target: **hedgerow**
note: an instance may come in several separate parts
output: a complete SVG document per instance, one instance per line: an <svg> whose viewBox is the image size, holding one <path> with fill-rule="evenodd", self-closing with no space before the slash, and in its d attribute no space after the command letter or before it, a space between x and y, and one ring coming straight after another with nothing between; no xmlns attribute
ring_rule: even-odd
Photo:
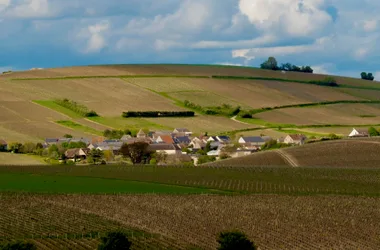
<svg viewBox="0 0 380 250"><path fill-rule="evenodd" d="M192 111L126 111L128 112L123 112L122 117L126 118L135 117L194 117L195 113Z"/></svg>

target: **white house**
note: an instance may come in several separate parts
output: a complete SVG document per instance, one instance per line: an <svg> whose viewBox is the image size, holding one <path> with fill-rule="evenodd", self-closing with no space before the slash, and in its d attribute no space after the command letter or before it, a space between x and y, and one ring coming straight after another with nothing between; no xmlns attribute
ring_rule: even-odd
<svg viewBox="0 0 380 250"><path fill-rule="evenodd" d="M368 129L357 129L353 128L352 132L349 135L349 137L369 137L369 134Z"/></svg>
<svg viewBox="0 0 380 250"><path fill-rule="evenodd" d="M174 144L158 143L156 144L150 144L148 148L149 151L153 151L157 153L165 153L168 155L182 155L182 152L180 148Z"/></svg>
<svg viewBox="0 0 380 250"><path fill-rule="evenodd" d="M194 149L202 149L206 146L206 142L202 139L196 137L192 139L189 145L189 147L192 147Z"/></svg>
<svg viewBox="0 0 380 250"><path fill-rule="evenodd" d="M173 133L178 134L184 134L186 136L191 136L192 134L192 133L189 129L185 128L175 128L173 131Z"/></svg>
<svg viewBox="0 0 380 250"><path fill-rule="evenodd" d="M220 150L219 149L217 150L212 150L208 152L207 153L208 156L213 156L218 157L220 154Z"/></svg>
<svg viewBox="0 0 380 250"><path fill-rule="evenodd" d="M305 144L305 142L307 138L305 135L301 134L290 134L285 137L284 142L286 144L290 144L301 145Z"/></svg>
<svg viewBox="0 0 380 250"><path fill-rule="evenodd" d="M265 142L262 137L258 136L252 136L250 137L240 137L238 141L239 144L242 144L254 146L261 146L265 144Z"/></svg>

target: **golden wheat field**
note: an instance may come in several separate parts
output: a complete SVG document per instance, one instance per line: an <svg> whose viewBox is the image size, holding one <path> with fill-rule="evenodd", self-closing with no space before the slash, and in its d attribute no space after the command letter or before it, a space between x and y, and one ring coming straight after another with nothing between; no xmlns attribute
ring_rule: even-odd
<svg viewBox="0 0 380 250"><path fill-rule="evenodd" d="M217 247L216 237L218 232L234 228L242 230L262 249L341 249L344 245L344 249L375 249L380 244L379 229L380 214L378 209L380 202L378 198L334 196L299 196L258 195L236 196L191 195L178 196L174 195L54 195L17 195L9 196L5 194L0 197L8 202L0 202L0 236L5 237L25 237L39 243L41 249L58 249L64 244L74 244L73 234L79 239L92 231L91 240L84 240L80 249L93 249L96 241L92 239L99 233L115 228L136 229L144 231L147 238L156 239L155 243L147 246L159 249L185 249L192 245L202 249L213 249ZM55 238L64 239L66 234L71 234L69 240L61 241ZM52 236L47 240L39 239L48 235Z"/></svg>

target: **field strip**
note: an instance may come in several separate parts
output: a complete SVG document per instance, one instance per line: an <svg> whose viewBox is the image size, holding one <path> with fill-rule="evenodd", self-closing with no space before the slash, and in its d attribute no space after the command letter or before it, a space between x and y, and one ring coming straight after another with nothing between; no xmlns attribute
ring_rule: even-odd
<svg viewBox="0 0 380 250"><path fill-rule="evenodd" d="M31 120L27 119L21 115L17 112L9 108L2 105L0 107L6 110L7 110L12 113L19 117L27 122L31 122Z"/></svg>
<svg viewBox="0 0 380 250"><path fill-rule="evenodd" d="M293 167L299 167L299 165L296 159L282 150L281 149L276 151L281 157Z"/></svg>
<svg viewBox="0 0 380 250"><path fill-rule="evenodd" d="M99 136L103 134L102 131L97 130L95 129L73 121L71 120L67 121L50 121L50 122L58 125L71 130L74 131L78 131L86 134Z"/></svg>
<svg viewBox="0 0 380 250"><path fill-rule="evenodd" d="M28 78L12 78L9 80L16 81L39 80L63 80L82 79L103 78L211 78L211 76L190 75L151 75L147 74L147 75L103 75L98 76L94 75L84 76L72 76L60 77L56 77Z"/></svg>
<svg viewBox="0 0 380 250"><path fill-rule="evenodd" d="M106 125L102 124L98 122L93 121L87 118L85 118L83 119L87 121L98 125L101 126L111 129L115 129L116 128Z"/></svg>
<svg viewBox="0 0 380 250"><path fill-rule="evenodd" d="M40 106L44 108L46 108L60 114L60 115L64 116L68 119L71 119L71 117L54 109L40 104L36 102L32 101L30 102L36 105Z"/></svg>

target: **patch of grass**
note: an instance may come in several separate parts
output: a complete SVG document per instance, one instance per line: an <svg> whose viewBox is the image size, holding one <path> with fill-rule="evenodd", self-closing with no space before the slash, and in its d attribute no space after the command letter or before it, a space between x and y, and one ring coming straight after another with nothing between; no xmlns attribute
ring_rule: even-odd
<svg viewBox="0 0 380 250"><path fill-rule="evenodd" d="M279 132L283 132L289 134L303 134L307 136L308 137L313 137L311 136L320 137L324 137L330 134L331 133L321 133L311 132L303 130L291 129L284 129L278 130L280 129L274 129Z"/></svg>
<svg viewBox="0 0 380 250"><path fill-rule="evenodd" d="M80 115L77 113L71 110L56 103L55 101L51 100L34 100L33 102L40 105L66 115L70 117L75 119L78 118L82 118L82 115Z"/></svg>
<svg viewBox="0 0 380 250"><path fill-rule="evenodd" d="M83 124L76 123L72 121L64 120L60 120L62 121L56 121L56 123L70 128L76 130L81 131L85 133L102 136L103 134L102 132L87 126L81 125Z"/></svg>
<svg viewBox="0 0 380 250"><path fill-rule="evenodd" d="M359 115L359 117L364 118L373 118L378 116L375 115Z"/></svg>
<svg viewBox="0 0 380 250"><path fill-rule="evenodd" d="M188 187L146 182L142 182L126 180L122 180L88 177L64 176L55 175L51 176L47 175L40 175L16 173L2 173L0 176L0 190L7 192L19 192L44 193L85 193L89 194L104 193L110 194L119 193L130 193L141 194L145 193L186 194L213 193L217 193L219 192L193 187Z"/></svg>
<svg viewBox="0 0 380 250"><path fill-rule="evenodd" d="M91 110L90 111L87 107L72 100L66 99L58 99L53 101L55 102L55 103L80 115L83 117L97 117L98 115L95 111Z"/></svg>

